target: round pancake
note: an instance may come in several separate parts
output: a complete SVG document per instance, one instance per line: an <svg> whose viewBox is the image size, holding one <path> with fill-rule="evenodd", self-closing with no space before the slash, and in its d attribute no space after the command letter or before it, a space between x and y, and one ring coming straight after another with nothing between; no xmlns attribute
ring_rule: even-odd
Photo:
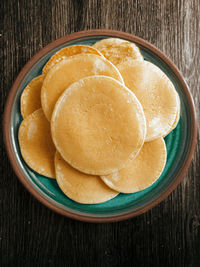
<svg viewBox="0 0 200 267"><path fill-rule="evenodd" d="M102 180L111 188L117 191L124 193L133 193L144 189L152 185L160 176L163 170L166 163L166 159L167 155L165 143L163 138L159 138L159 139L149 142L144 143L143 147L139 153L134 159L130 161L126 167L116 172L106 176L101 176Z"/></svg>
<svg viewBox="0 0 200 267"><path fill-rule="evenodd" d="M99 50L99 49L104 48L111 47L117 45L119 45L123 43L131 43L128 41L123 39L117 38L105 38L107 39L103 39L95 43L93 46L94 47Z"/></svg>
<svg viewBox="0 0 200 267"><path fill-rule="evenodd" d="M95 54L101 56L103 55L98 51L98 50L93 47L85 45L76 45L72 46L66 47L60 50L55 54L51 57L44 67L42 71L43 74L46 74L54 65L68 57L79 54Z"/></svg>
<svg viewBox="0 0 200 267"><path fill-rule="evenodd" d="M128 42L128 41L116 38L107 38L109 39L104 39L94 44L93 47L97 48L104 56L106 58L111 61L114 65L117 65L126 60L129 59L140 61L143 61L143 57L140 52L139 48L133 43Z"/></svg>
<svg viewBox="0 0 200 267"><path fill-rule="evenodd" d="M145 141L151 141L164 136L171 128L175 120L179 104L176 91L172 83L169 79L158 67L151 63L146 61L142 62L138 62L130 60L125 62L118 65L118 68L121 73L125 83L128 88L133 91L138 99L141 103L145 114L147 126L147 133Z"/></svg>
<svg viewBox="0 0 200 267"><path fill-rule="evenodd" d="M173 124L169 131L166 133L164 137L168 135L173 129L175 129L178 124L180 117L180 99L178 94L177 92L177 97L178 101L179 105L178 103L178 108L174 123Z"/></svg>
<svg viewBox="0 0 200 267"><path fill-rule="evenodd" d="M55 147L52 141L50 130L50 125L45 116L42 109L38 109L23 120L20 126L18 136L21 153L23 158L29 167L40 174L41 174L50 178L55 178L54 161Z"/></svg>
<svg viewBox="0 0 200 267"><path fill-rule="evenodd" d="M44 80L43 85L41 91L41 99L42 107L46 116L49 121L52 115L53 109L59 97L68 86L82 78L93 75L103 75L110 76L118 80L123 83L123 80L120 73L114 65L104 58L96 55L90 54L80 54L71 57L62 61L54 66L47 74Z"/></svg>
<svg viewBox="0 0 200 267"><path fill-rule="evenodd" d="M87 204L92 204L101 203L109 200L113 198L119 194L119 193L111 189L101 180L99 176L94 176L82 173L72 167L65 161L62 158L58 152L56 152L55 157L55 161L56 179L58 184L60 188L66 196L75 201L80 203Z"/></svg>
<svg viewBox="0 0 200 267"><path fill-rule="evenodd" d="M20 104L21 106L21 113L23 117L24 118L25 118L36 110L40 108L41 106L41 102L40 98L41 92L41 88L43 83L44 77L45 76L41 75L32 80L26 87L22 93L21 98Z"/></svg>
<svg viewBox="0 0 200 267"><path fill-rule="evenodd" d="M57 102L51 120L51 130L54 143L61 156L71 165L75 168L85 173L96 175L102 175L112 173L118 169L123 168L130 157L134 157L139 151L143 144L146 133L146 122L142 107L134 94L123 85L111 77L101 76L92 76L84 78L73 84L64 92Z"/></svg>

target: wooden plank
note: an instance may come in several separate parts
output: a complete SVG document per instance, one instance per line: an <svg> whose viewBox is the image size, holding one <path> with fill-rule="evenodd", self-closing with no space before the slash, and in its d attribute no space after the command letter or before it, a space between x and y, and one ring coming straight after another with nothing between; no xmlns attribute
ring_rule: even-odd
<svg viewBox="0 0 200 267"><path fill-rule="evenodd" d="M0 266L120 266L199 266L200 236L200 171L199 146L200 142L199 137L193 161L191 166L183 181L173 193L162 203L145 214L127 221L109 224L89 224L70 220L52 212L36 201L23 187L18 181L10 166L6 153L2 146L1 153L0 206ZM137 35L149 41L168 55L175 63L183 74L192 92L199 119L200 99L200 77L199 73L200 43L200 2L195 0L152 0L121 1L93 0L82 1L74 0L29 0L3 0L0 4L1 19L0 23L1 61L0 69L1 97L1 114L3 111L6 97L15 78L26 62L40 49L55 39L72 32L87 29L101 28L121 30Z"/></svg>

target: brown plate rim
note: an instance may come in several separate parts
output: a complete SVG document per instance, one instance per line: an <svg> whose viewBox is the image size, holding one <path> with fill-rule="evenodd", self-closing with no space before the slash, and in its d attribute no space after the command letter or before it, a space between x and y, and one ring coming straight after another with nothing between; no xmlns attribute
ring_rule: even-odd
<svg viewBox="0 0 200 267"><path fill-rule="evenodd" d="M3 120L3 134L4 142L6 147L7 153L14 171L19 179L28 191L37 199L43 204L54 211L69 218L76 219L81 221L101 223L106 222L112 222L124 220L136 216L140 215L158 204L168 196L177 186L181 181L191 162L195 147L197 136L197 123L195 109L192 96L190 91L184 79L178 69L175 65L166 55L153 45L143 39L132 34L114 30L102 29L95 29L93 30L89 30L72 33L66 36L60 38L47 45L32 57L21 70L11 88L7 99L4 111ZM81 38L91 36L102 36L100 35L126 39L130 41L135 42L147 48L160 57L170 67L177 77L185 91L190 105L190 109L192 113L193 130L192 141L191 147L186 159L185 164L181 171L172 184L163 194L151 203L140 209L126 214L116 216L108 217L94 217L79 215L70 212L62 209L54 205L36 191L26 179L17 164L12 147L9 128L11 111L15 94L20 84L24 77L32 66L41 58L48 52L60 45L68 41L72 41Z"/></svg>

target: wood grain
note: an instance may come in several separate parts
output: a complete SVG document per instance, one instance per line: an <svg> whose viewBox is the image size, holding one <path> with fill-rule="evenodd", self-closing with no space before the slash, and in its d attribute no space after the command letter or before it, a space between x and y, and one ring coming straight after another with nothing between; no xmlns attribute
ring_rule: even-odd
<svg viewBox="0 0 200 267"><path fill-rule="evenodd" d="M196 151L191 165L183 181L173 193L163 202L145 214L127 221L105 224L90 224L71 220L54 213L43 206L28 193L19 182L11 168L2 143L1 144L0 215L0 266L143 266L200 266L200 157L200 140L198 135ZM43 47L52 41L62 36L79 30L101 28L121 30L138 35L155 45L171 58L183 74L192 92L196 108L199 128L200 92L199 64L200 50L200 2L195 0L145 0L128 1L102 0L87 0L83 1L73 0L6 0L1 0L0 5L1 18L0 23L0 52L1 114L3 113L5 102L10 88L19 71L32 56Z"/></svg>

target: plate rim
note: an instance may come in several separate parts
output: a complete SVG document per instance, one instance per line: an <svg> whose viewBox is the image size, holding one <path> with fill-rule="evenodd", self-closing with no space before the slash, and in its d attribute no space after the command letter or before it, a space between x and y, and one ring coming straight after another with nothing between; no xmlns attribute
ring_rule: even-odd
<svg viewBox="0 0 200 267"><path fill-rule="evenodd" d="M116 30L100 29L95 29L93 30L88 30L76 32L67 35L55 40L40 50L24 65L14 82L8 94L4 110L3 119L3 138L7 153L12 167L19 180L30 193L38 200L47 207L60 214L70 218L82 221L99 223L108 222L112 222L124 220L140 215L154 207L162 201L176 188L183 178L191 163L197 139L197 120L193 98L188 86L180 72L176 66L163 52L147 41L139 37L132 34ZM106 217L93 217L75 214L68 211L64 210L50 202L38 192L31 185L25 177L22 171L18 167L11 142L10 119L11 111L16 92L21 82L32 66L48 52L60 45L66 42L75 40L79 38L97 36L102 36L100 35L111 37L127 39L128 40L139 44L150 50L162 59L172 70L178 79L185 91L190 106L193 128L191 146L186 158L185 164L179 174L168 189L160 196L152 202L140 209L121 215Z"/></svg>

